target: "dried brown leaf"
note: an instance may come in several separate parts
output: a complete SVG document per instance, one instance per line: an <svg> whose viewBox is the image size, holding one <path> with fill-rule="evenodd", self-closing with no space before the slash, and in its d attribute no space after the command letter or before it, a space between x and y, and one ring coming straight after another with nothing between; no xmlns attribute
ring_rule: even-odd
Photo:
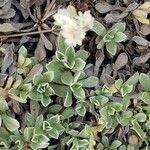
<svg viewBox="0 0 150 150"><path fill-rule="evenodd" d="M139 57L135 57L133 60L133 64L138 65L146 63L150 58L150 53L148 53Z"/></svg>
<svg viewBox="0 0 150 150"><path fill-rule="evenodd" d="M19 30L16 28L11 24L9 23L2 23L4 24L0 24L0 32L6 33L7 32L17 32Z"/></svg>
<svg viewBox="0 0 150 150"><path fill-rule="evenodd" d="M5 56L2 63L1 72L3 74L5 74L7 69L10 67L13 62L13 54L12 45L7 45L7 47L6 48L2 46L1 48L0 46L0 50L3 54L4 53Z"/></svg>
<svg viewBox="0 0 150 150"><path fill-rule="evenodd" d="M43 42L45 46L48 50L52 50L53 47L52 44L42 32L40 35Z"/></svg>
<svg viewBox="0 0 150 150"><path fill-rule="evenodd" d="M8 12L6 14L0 15L0 18L3 19L10 19L10 18L14 17L16 12L15 11L13 8L10 8Z"/></svg>
<svg viewBox="0 0 150 150"><path fill-rule="evenodd" d="M121 19L122 19L128 15L129 13L130 12L134 10L138 7L138 4L135 2L131 3L126 9L127 10L124 10L121 14L118 12L114 12L106 15L104 19L105 19L106 23L109 23L121 21Z"/></svg>
<svg viewBox="0 0 150 150"><path fill-rule="evenodd" d="M121 53L117 58L117 59L114 65L114 69L117 70L118 70L123 67L128 63L128 55L127 57L126 53Z"/></svg>
<svg viewBox="0 0 150 150"><path fill-rule="evenodd" d="M0 87L3 87L8 75L6 74L1 74L0 72Z"/></svg>
<svg viewBox="0 0 150 150"><path fill-rule="evenodd" d="M44 60L46 56L46 53L45 49L44 44L41 38L40 38L34 53L35 57L40 61Z"/></svg>
<svg viewBox="0 0 150 150"><path fill-rule="evenodd" d="M106 13L113 10L119 10L124 9L122 7L118 6L114 5L116 6L112 5L108 4L110 3L104 2L100 2L95 5L96 10L100 13Z"/></svg>
<svg viewBox="0 0 150 150"><path fill-rule="evenodd" d="M140 31L143 35L147 35L150 34L150 26L148 25L143 25L145 24L141 25L141 30Z"/></svg>
<svg viewBox="0 0 150 150"><path fill-rule="evenodd" d="M138 45L145 46L149 46L150 44L150 42L145 39L142 37L138 36L134 36L132 39L132 41L136 42Z"/></svg>
<svg viewBox="0 0 150 150"><path fill-rule="evenodd" d="M104 60L105 56L103 50L99 51L97 51L96 56L96 60L94 68L94 74L97 75L98 75L99 71L99 69L101 65Z"/></svg>

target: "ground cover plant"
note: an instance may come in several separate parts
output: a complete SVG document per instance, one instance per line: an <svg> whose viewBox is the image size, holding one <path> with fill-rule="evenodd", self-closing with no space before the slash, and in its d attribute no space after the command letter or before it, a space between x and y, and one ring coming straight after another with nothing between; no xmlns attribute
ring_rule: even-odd
<svg viewBox="0 0 150 150"><path fill-rule="evenodd" d="M0 150L87 150L150 150L150 18L150 4L149 0L83 0L79 1L67 0L0 0L0 38L1 42L0 49Z"/></svg>

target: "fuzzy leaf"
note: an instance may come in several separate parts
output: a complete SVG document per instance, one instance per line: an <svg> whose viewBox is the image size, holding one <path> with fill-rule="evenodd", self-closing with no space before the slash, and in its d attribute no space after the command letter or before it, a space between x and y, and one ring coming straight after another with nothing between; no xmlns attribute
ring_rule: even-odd
<svg viewBox="0 0 150 150"><path fill-rule="evenodd" d="M63 111L61 115L66 119L67 119L71 118L74 114L74 109L70 107L68 108L67 108Z"/></svg>
<svg viewBox="0 0 150 150"><path fill-rule="evenodd" d="M122 143L120 141L117 140L113 141L113 142L110 146L109 148L112 150L116 150Z"/></svg>
<svg viewBox="0 0 150 150"><path fill-rule="evenodd" d="M110 54L115 55L117 51L117 43L113 42L106 42L106 48L107 50Z"/></svg>
<svg viewBox="0 0 150 150"><path fill-rule="evenodd" d="M137 122L145 122L147 118L147 116L143 113L139 113L135 115L134 118L135 118L139 121Z"/></svg>
<svg viewBox="0 0 150 150"><path fill-rule="evenodd" d="M139 79L140 84L143 86L146 91L150 91L150 79L149 75L147 75L143 73L141 73Z"/></svg>
<svg viewBox="0 0 150 150"><path fill-rule="evenodd" d="M140 137L142 139L145 141L146 137L146 133L144 132L139 124L136 120L134 120L132 121L132 125L133 125L131 129L133 129L135 132L136 130L136 132Z"/></svg>
<svg viewBox="0 0 150 150"><path fill-rule="evenodd" d="M99 22L95 20L94 23L94 25L92 29L94 32L100 36L103 36L105 34L106 30L104 26Z"/></svg>
<svg viewBox="0 0 150 150"><path fill-rule="evenodd" d="M81 116L85 116L86 112L86 109L83 103L78 103L76 106L75 111L76 109L77 114Z"/></svg>
<svg viewBox="0 0 150 150"><path fill-rule="evenodd" d="M62 83L66 85L71 85L73 81L73 77L71 72L70 71L66 71L62 74L61 79Z"/></svg>
<svg viewBox="0 0 150 150"><path fill-rule="evenodd" d="M139 78L139 73L137 72L129 78L125 83L129 84L130 85L134 85L138 82Z"/></svg>
<svg viewBox="0 0 150 150"><path fill-rule="evenodd" d="M85 61L80 58L76 58L75 61L74 68L73 66L73 71L79 71L83 70L86 64Z"/></svg>
<svg viewBox="0 0 150 150"><path fill-rule="evenodd" d="M91 76L87 78L79 81L80 84L81 82L82 86L82 87L86 87L89 88L97 86L99 82L98 78L94 76Z"/></svg>
<svg viewBox="0 0 150 150"><path fill-rule="evenodd" d="M10 117L5 114L3 114L2 117L3 122L8 130L13 131L17 130L20 126L19 122L15 119Z"/></svg>
<svg viewBox="0 0 150 150"><path fill-rule="evenodd" d="M0 111L3 111L1 112L5 111L9 109L8 106L7 102L4 100L0 100Z"/></svg>
<svg viewBox="0 0 150 150"><path fill-rule="evenodd" d="M49 96L45 96L45 94L41 100L42 105L45 107L47 107L52 101L50 97Z"/></svg>
<svg viewBox="0 0 150 150"><path fill-rule="evenodd" d="M119 43L120 42L125 41L127 37L124 33L120 32L118 32L115 34L114 41Z"/></svg>
<svg viewBox="0 0 150 150"><path fill-rule="evenodd" d="M72 104L72 94L70 90L68 90L64 100L64 106L66 107L70 107Z"/></svg>
<svg viewBox="0 0 150 150"><path fill-rule="evenodd" d="M62 63L56 60L53 60L46 65L46 69L49 71L56 71L62 68L64 68L62 64L60 64Z"/></svg>
<svg viewBox="0 0 150 150"><path fill-rule="evenodd" d="M126 27L126 24L124 23L117 23L115 24L114 24L110 30L115 29L119 32L124 32Z"/></svg>
<svg viewBox="0 0 150 150"><path fill-rule="evenodd" d="M52 71L48 71L43 74L44 81L49 83L50 82L54 79L54 72Z"/></svg>
<svg viewBox="0 0 150 150"><path fill-rule="evenodd" d="M73 92L73 93L76 98L83 99L85 98L85 92L83 88L78 88L80 89L75 89Z"/></svg>
<svg viewBox="0 0 150 150"><path fill-rule="evenodd" d="M75 57L76 58L80 58L85 61L88 57L89 56L89 52L86 51L82 49L80 49L80 50L76 52Z"/></svg>
<svg viewBox="0 0 150 150"><path fill-rule="evenodd" d="M141 98L146 104L150 105L150 92L143 92L142 94L142 98Z"/></svg>

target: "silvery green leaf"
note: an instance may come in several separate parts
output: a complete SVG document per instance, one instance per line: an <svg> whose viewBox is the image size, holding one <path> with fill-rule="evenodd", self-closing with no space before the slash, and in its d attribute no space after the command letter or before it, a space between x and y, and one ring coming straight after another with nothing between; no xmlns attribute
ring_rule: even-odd
<svg viewBox="0 0 150 150"><path fill-rule="evenodd" d="M115 34L114 41L119 43L120 42L125 41L127 37L124 33L120 32L118 32Z"/></svg>
<svg viewBox="0 0 150 150"><path fill-rule="evenodd" d="M116 150L122 143L120 141L116 140L114 140L110 146L110 148L109 146L110 150Z"/></svg>
<svg viewBox="0 0 150 150"><path fill-rule="evenodd" d="M142 95L141 99L147 104L150 105L150 92L143 92Z"/></svg>
<svg viewBox="0 0 150 150"><path fill-rule="evenodd" d="M62 63L56 60L53 60L51 61L46 65L46 69L49 71L56 71L62 68L64 68L62 64L60 64Z"/></svg>
<svg viewBox="0 0 150 150"><path fill-rule="evenodd" d="M120 116L119 114L117 117L118 122L123 126L127 126L130 122L132 118L133 113L130 111L126 111L121 113L123 114Z"/></svg>
<svg viewBox="0 0 150 150"><path fill-rule="evenodd" d="M142 113L136 113L138 114L134 115L134 118L137 119L138 122L145 122L147 118L146 114Z"/></svg>
<svg viewBox="0 0 150 150"><path fill-rule="evenodd" d="M27 141L28 141L32 138L34 127L26 127L24 130L24 136L23 136L26 142Z"/></svg>
<svg viewBox="0 0 150 150"><path fill-rule="evenodd" d="M38 150L40 148L45 148L49 145L48 141L49 143L49 138L46 136L42 134L38 135L34 135L34 136L31 141L32 141L31 144L31 148L35 150Z"/></svg>
<svg viewBox="0 0 150 150"><path fill-rule="evenodd" d="M105 136L103 136L102 139L102 143L103 143L105 147L109 147L109 139Z"/></svg>
<svg viewBox="0 0 150 150"><path fill-rule="evenodd" d="M44 73L43 76L45 82L51 82L54 78L54 72L52 71L48 71Z"/></svg>
<svg viewBox="0 0 150 150"><path fill-rule="evenodd" d="M119 148L119 150L126 150L126 146L125 145L121 145Z"/></svg>
<svg viewBox="0 0 150 150"><path fill-rule="evenodd" d="M52 101L50 97L48 96L43 95L42 99L41 100L42 105L45 107L47 107Z"/></svg>
<svg viewBox="0 0 150 150"><path fill-rule="evenodd" d="M73 116L75 112L73 108L72 107L68 107L70 108L67 108L63 111L61 115L65 118L63 119L68 119L72 117Z"/></svg>
<svg viewBox="0 0 150 150"><path fill-rule="evenodd" d="M111 102L111 107L113 107L114 108L116 112L120 112L122 110L123 106L123 104L118 102L113 102L112 104Z"/></svg>
<svg viewBox="0 0 150 150"><path fill-rule="evenodd" d="M78 88L80 89L75 89L73 92L73 93L76 98L83 99L85 98L85 92L83 88Z"/></svg>
<svg viewBox="0 0 150 150"><path fill-rule="evenodd" d="M63 107L59 104L54 104L48 108L48 111L51 115L52 112L52 114L56 114L60 112L62 108Z"/></svg>
<svg viewBox="0 0 150 150"><path fill-rule="evenodd" d="M21 46L19 50L19 54L20 54L24 57L26 58L27 54L27 49L23 46ZM17 60L20 61L22 60Z"/></svg>
<svg viewBox="0 0 150 150"><path fill-rule="evenodd" d="M92 29L94 32L100 36L102 36L106 33L106 29L105 28L101 23L95 20L94 23L94 25Z"/></svg>
<svg viewBox="0 0 150 150"><path fill-rule="evenodd" d="M29 98L32 100L40 101L42 99L43 95L41 93L37 92L36 88L34 89L32 89L29 94Z"/></svg>
<svg viewBox="0 0 150 150"><path fill-rule="evenodd" d="M37 117L36 120L34 128L34 134L41 134L42 132L43 120L44 120L43 115L41 115Z"/></svg>
<svg viewBox="0 0 150 150"><path fill-rule="evenodd" d="M106 42L106 48L109 53L113 55L115 55L117 51L117 43L112 41L110 42Z"/></svg>
<svg viewBox="0 0 150 150"><path fill-rule="evenodd" d="M124 23L118 23L114 24L110 30L115 29L117 29L118 32L124 32L126 27L126 24Z"/></svg>
<svg viewBox="0 0 150 150"><path fill-rule="evenodd" d="M134 125L130 128L133 129L139 136L139 137L145 141L147 137L146 138L146 133L144 132L139 124L136 119L134 120L132 120L132 125Z"/></svg>
<svg viewBox="0 0 150 150"><path fill-rule="evenodd" d="M133 85L129 85L125 83L125 85L124 83L120 90L121 93L123 97L127 94L132 92L133 88Z"/></svg>
<svg viewBox="0 0 150 150"><path fill-rule="evenodd" d="M80 49L80 50L76 52L75 57L76 58L80 58L85 61L89 56L89 52L86 51L82 49Z"/></svg>
<svg viewBox="0 0 150 150"><path fill-rule="evenodd" d="M7 129L11 131L13 131L17 130L20 126L19 122L15 119L10 117L5 114L3 114L2 117L3 122Z"/></svg>
<svg viewBox="0 0 150 150"><path fill-rule="evenodd" d="M25 122L27 125L28 126L34 126L35 125L36 117L35 116L30 114L31 113L27 113L25 118Z"/></svg>
<svg viewBox="0 0 150 150"><path fill-rule="evenodd" d="M119 79L115 81L115 87L119 90L121 87L123 83L123 80L121 79Z"/></svg>
<svg viewBox="0 0 150 150"><path fill-rule="evenodd" d="M60 121L60 116L59 115L55 115L53 116L49 118L48 117L48 122L52 123L51 124L55 122L55 123L59 123Z"/></svg>
<svg viewBox="0 0 150 150"><path fill-rule="evenodd" d="M41 74L37 74L39 75L35 75L33 79L33 84L36 85L37 85L43 82L43 75Z"/></svg>
<svg viewBox="0 0 150 150"><path fill-rule="evenodd" d="M60 34L59 33L58 39L58 43L57 50L63 53L65 53L65 52L68 47L66 43L65 44L65 40L64 37Z"/></svg>
<svg viewBox="0 0 150 150"><path fill-rule="evenodd" d="M67 91L68 93L69 87L68 86L55 84L51 83L53 84L50 84L50 85L53 89L54 90L56 95L62 97L66 97Z"/></svg>
<svg viewBox="0 0 150 150"><path fill-rule="evenodd" d="M59 132L55 129L51 129L53 130L50 130L47 132L50 137L56 139L58 139L59 135Z"/></svg>
<svg viewBox="0 0 150 150"><path fill-rule="evenodd" d="M139 78L139 73L137 72L131 76L125 83L127 83L129 85L134 85L138 82Z"/></svg>
<svg viewBox="0 0 150 150"><path fill-rule="evenodd" d="M61 53L63 52L58 51L57 50L55 55L58 61L65 61L66 56L64 55L66 54Z"/></svg>
<svg viewBox="0 0 150 150"><path fill-rule="evenodd" d="M72 104L72 93L69 89L68 91L65 92L67 92L64 100L64 106L66 107L70 107Z"/></svg>
<svg viewBox="0 0 150 150"><path fill-rule="evenodd" d="M86 112L86 107L85 109L84 103L78 103L76 106L75 111L76 109L77 114L81 116L85 116Z"/></svg>
<svg viewBox="0 0 150 150"><path fill-rule="evenodd" d="M63 73L61 77L61 80L63 84L67 85L71 85L73 83L73 79L72 72L68 71L67 71L63 72Z"/></svg>
<svg viewBox="0 0 150 150"><path fill-rule="evenodd" d="M141 73L139 79L140 84L143 86L146 91L150 91L150 79L149 75L147 75L143 73Z"/></svg>
<svg viewBox="0 0 150 150"><path fill-rule="evenodd" d="M5 111L9 109L8 106L7 102L4 100L0 100L0 111L3 111L1 112Z"/></svg>
<svg viewBox="0 0 150 150"><path fill-rule="evenodd" d="M80 58L76 58L75 61L74 67L72 68L74 72L75 71L79 71L83 70L86 64L85 61Z"/></svg>
<svg viewBox="0 0 150 150"><path fill-rule="evenodd" d="M98 78L94 76L91 76L85 79L80 80L79 83L83 84L82 85L82 87L88 87L89 88L97 86L99 82Z"/></svg>

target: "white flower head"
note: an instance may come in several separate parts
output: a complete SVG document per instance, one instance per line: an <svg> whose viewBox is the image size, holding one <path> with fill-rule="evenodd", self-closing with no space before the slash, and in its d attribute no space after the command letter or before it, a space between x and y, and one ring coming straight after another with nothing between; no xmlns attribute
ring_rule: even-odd
<svg viewBox="0 0 150 150"><path fill-rule="evenodd" d="M71 46L81 45L82 43L82 41L85 37L86 32L90 29L92 29L94 23L94 19L90 13L90 11L87 11L83 13L81 12L78 13L78 16L74 7L71 6L67 8L69 9L62 9L58 10L58 12L53 16L55 20L55 25L57 25L61 27L61 33L64 38L66 43Z"/></svg>
<svg viewBox="0 0 150 150"><path fill-rule="evenodd" d="M67 24L69 23L67 22L73 22L71 23L76 22L71 18L70 17L67 10L65 9L59 9L58 11L53 17L55 21L55 25L57 25L61 27L62 27Z"/></svg>
<svg viewBox="0 0 150 150"><path fill-rule="evenodd" d="M78 27L76 23L76 25L74 24L70 25L69 23L64 26L63 27L61 33L63 37L64 37L67 44L71 46L81 45L82 43L82 41L85 37L85 31L81 29L83 28Z"/></svg>
<svg viewBox="0 0 150 150"><path fill-rule="evenodd" d="M94 23L94 19L90 13L90 11L85 11L84 13L80 12L79 12L77 17L75 18L78 20L79 24L81 27L82 28L86 31L88 31L88 30L93 28Z"/></svg>

